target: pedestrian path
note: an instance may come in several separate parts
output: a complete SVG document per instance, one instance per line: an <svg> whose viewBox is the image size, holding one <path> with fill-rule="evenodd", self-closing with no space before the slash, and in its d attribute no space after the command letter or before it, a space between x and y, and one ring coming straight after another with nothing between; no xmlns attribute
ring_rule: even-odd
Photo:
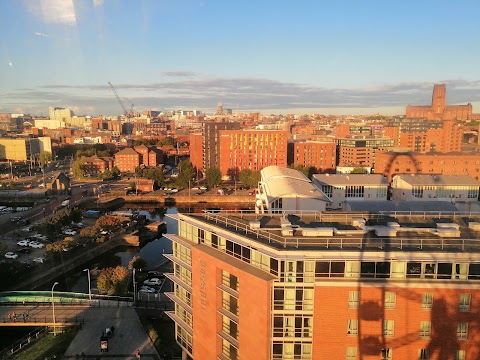
<svg viewBox="0 0 480 360"><path fill-rule="evenodd" d="M135 309L126 307L119 307L117 308L88 309L83 312L85 323L72 342L64 355L64 359L82 359L82 354L85 359L136 359L135 354L139 349L141 355L141 359L147 359L158 360L160 357L142 326ZM108 352L101 352L100 345L100 339L105 330L114 325L114 335L108 339Z"/></svg>

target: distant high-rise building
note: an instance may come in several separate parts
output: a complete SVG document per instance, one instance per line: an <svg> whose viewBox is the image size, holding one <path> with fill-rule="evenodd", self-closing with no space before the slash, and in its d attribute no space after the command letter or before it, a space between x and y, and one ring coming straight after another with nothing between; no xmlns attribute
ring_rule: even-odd
<svg viewBox="0 0 480 360"><path fill-rule="evenodd" d="M258 171L270 165L276 165L282 167L287 167L287 148L288 132L275 130L220 130L219 134L220 150L219 154L220 164L220 169L223 176L231 176L232 171L236 173L244 169L249 169L253 171Z"/></svg>
<svg viewBox="0 0 480 360"><path fill-rule="evenodd" d="M224 115L223 103L220 100L217 104L216 111L215 115Z"/></svg>
<svg viewBox="0 0 480 360"><path fill-rule="evenodd" d="M206 170L213 167L218 168L220 167L219 157L220 155L219 130L233 130L240 129L240 124L235 122L205 122L203 125L203 169Z"/></svg>
<svg viewBox="0 0 480 360"><path fill-rule="evenodd" d="M70 124L71 123L71 119L73 115L73 111L67 108L53 107L49 107L49 116L50 120L62 121L68 124Z"/></svg>

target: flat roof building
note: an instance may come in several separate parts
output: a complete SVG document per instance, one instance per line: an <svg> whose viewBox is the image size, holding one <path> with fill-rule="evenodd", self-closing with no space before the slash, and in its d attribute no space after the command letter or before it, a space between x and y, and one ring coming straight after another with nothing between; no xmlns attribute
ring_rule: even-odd
<svg viewBox="0 0 480 360"><path fill-rule="evenodd" d="M184 351L184 358L203 359L269 360L372 359L480 359L478 312L480 308L480 214L445 211L439 206L436 212L323 212L291 211L281 214L222 211L168 215L178 221L178 234L164 235L173 242L173 254L166 255L173 263L173 272L165 275L173 282L173 291L166 294L175 304L175 310L165 313L174 321L177 341ZM276 169L271 169L273 186Z"/></svg>
<svg viewBox="0 0 480 360"><path fill-rule="evenodd" d="M314 174L312 177L313 183L331 200L326 209L345 209L346 201L387 201L388 186L389 186L387 178L382 175L374 174Z"/></svg>
<svg viewBox="0 0 480 360"><path fill-rule="evenodd" d="M423 175L411 174L409 175L397 175L393 177L391 188L392 196L392 200L427 201L438 201L465 202L474 202L478 201L480 183L477 180L465 175Z"/></svg>

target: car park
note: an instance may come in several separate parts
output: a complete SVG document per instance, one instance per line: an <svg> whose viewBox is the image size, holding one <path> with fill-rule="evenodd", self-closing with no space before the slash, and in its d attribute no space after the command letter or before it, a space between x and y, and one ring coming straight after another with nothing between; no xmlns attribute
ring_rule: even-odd
<svg viewBox="0 0 480 360"><path fill-rule="evenodd" d="M32 251L28 248L22 248L17 250L15 250L19 253L26 254L28 254Z"/></svg>
<svg viewBox="0 0 480 360"><path fill-rule="evenodd" d="M18 258L18 254L17 254L13 252L8 252L4 254L5 258L10 259L16 259Z"/></svg>
<svg viewBox="0 0 480 360"><path fill-rule="evenodd" d="M156 290L154 288L147 286L146 287L145 285L141 287L139 291L142 292L152 293L156 293Z"/></svg>
<svg viewBox="0 0 480 360"><path fill-rule="evenodd" d="M17 244L18 246L22 246L26 247L29 246L30 241L28 240L20 240L22 241L18 241Z"/></svg>
<svg viewBox="0 0 480 360"><path fill-rule="evenodd" d="M148 271L147 276L152 277L161 277L163 274L157 271Z"/></svg>
<svg viewBox="0 0 480 360"><path fill-rule="evenodd" d="M153 286L157 286L161 285L161 280L158 278L152 278L144 281L144 285Z"/></svg>
<svg viewBox="0 0 480 360"><path fill-rule="evenodd" d="M30 247L39 249L44 247L44 245L38 242L35 241L31 241L33 242L30 242L28 246L30 246Z"/></svg>

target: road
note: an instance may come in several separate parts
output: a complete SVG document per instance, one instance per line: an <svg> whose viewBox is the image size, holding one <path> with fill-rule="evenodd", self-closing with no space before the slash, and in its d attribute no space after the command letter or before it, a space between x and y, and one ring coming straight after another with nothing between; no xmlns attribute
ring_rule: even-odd
<svg viewBox="0 0 480 360"><path fill-rule="evenodd" d="M147 334L146 334L134 308L122 306L118 307L101 307L61 306L55 305L55 317L56 323L60 322L65 318L75 318L84 320L81 328L63 357L74 357L83 353L87 356L100 356L104 354L100 350L100 338L107 328L114 326L114 336L108 340L108 358L113 359L134 359L136 351L140 349L141 359L160 359L160 357ZM47 322L53 322L53 308L49 305L41 305L37 306L19 306L12 308L0 308L0 318L5 320L7 324L17 324L8 318L8 313L16 312L17 320L23 322L22 314L29 313L29 318L46 319Z"/></svg>

